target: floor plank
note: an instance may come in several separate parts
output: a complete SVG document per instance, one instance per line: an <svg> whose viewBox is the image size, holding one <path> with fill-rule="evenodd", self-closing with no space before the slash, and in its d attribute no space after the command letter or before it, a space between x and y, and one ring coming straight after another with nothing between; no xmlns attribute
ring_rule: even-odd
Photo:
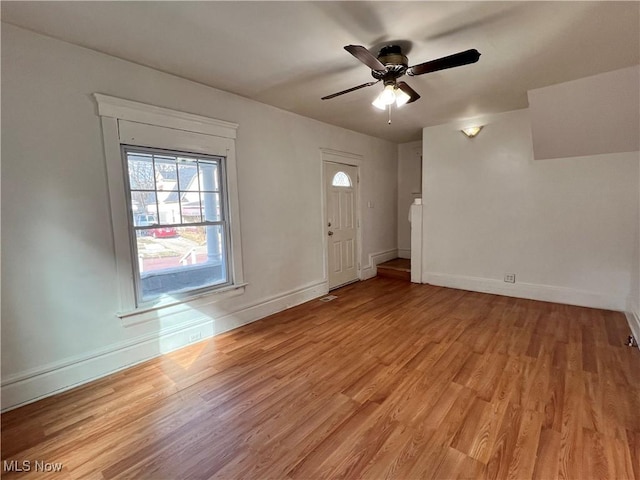
<svg viewBox="0 0 640 480"><path fill-rule="evenodd" d="M1 415L3 467L27 460L63 463L61 473L3 471L3 478L117 479L142 478L308 479L312 478L395 479L434 478L567 478L632 478L640 476L640 350L624 346L629 327L620 313L462 291L379 277L335 290L336 299L326 303L315 300L64 393Z"/></svg>

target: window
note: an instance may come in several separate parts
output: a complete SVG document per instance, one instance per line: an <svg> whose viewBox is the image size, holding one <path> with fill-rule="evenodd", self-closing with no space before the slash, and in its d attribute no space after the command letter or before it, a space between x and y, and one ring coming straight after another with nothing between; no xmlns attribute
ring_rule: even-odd
<svg viewBox="0 0 640 480"><path fill-rule="evenodd" d="M332 186L337 187L351 187L352 183L349 177L345 172L339 171L334 176L332 180Z"/></svg>
<svg viewBox="0 0 640 480"><path fill-rule="evenodd" d="M118 281L119 308L116 314L127 325L158 320L158 310L165 309L168 315L191 311L194 301L200 306L243 293L245 285L243 277L235 144L238 124L117 98L95 93L101 120L108 180L111 220Z"/></svg>
<svg viewBox="0 0 640 480"><path fill-rule="evenodd" d="M229 284L227 201L225 193L224 157L194 155L186 153L155 150L124 145L122 150L125 165L130 231L133 254L138 261L134 262L135 284L138 303L145 303L167 294L177 294L196 291L216 286L224 286Z"/></svg>

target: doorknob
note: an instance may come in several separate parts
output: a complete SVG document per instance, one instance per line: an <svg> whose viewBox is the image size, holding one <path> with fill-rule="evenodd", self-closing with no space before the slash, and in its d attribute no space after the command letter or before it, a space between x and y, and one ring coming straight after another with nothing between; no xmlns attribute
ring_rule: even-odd
<svg viewBox="0 0 640 480"><path fill-rule="evenodd" d="M330 236L332 236L334 233L335 232L329 231L328 234Z"/></svg>

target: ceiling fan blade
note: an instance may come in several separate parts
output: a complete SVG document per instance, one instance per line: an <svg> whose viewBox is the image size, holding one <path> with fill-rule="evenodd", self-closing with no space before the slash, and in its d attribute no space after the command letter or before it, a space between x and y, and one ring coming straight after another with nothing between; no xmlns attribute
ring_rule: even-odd
<svg viewBox="0 0 640 480"><path fill-rule="evenodd" d="M349 45L344 47L344 49L370 68L377 71L385 71L385 66L372 54L365 47L357 45Z"/></svg>
<svg viewBox="0 0 640 480"><path fill-rule="evenodd" d="M377 84L380 80L376 81L374 81L362 84L342 91L323 97L322 96L322 100L332 99L332 98L348 93L352 92L359 89Z"/></svg>
<svg viewBox="0 0 640 480"><path fill-rule="evenodd" d="M411 97L407 102L407 103L411 103L419 99L420 97L421 96L406 83L404 82L398 82L397 85L398 88Z"/></svg>
<svg viewBox="0 0 640 480"><path fill-rule="evenodd" d="M475 49L471 49L466 51L461 52L413 66L408 68L406 74L411 76L420 75L446 69L469 64L477 62L481 54Z"/></svg>

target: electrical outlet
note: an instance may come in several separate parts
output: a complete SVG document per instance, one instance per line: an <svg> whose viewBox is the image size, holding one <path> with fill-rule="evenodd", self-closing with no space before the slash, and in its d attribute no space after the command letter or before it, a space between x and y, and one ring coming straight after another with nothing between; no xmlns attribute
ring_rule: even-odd
<svg viewBox="0 0 640 480"><path fill-rule="evenodd" d="M516 275L514 274L508 273L504 275L504 282L509 283L515 283L516 279Z"/></svg>
<svg viewBox="0 0 640 480"><path fill-rule="evenodd" d="M192 343L197 341L201 339L202 337L202 336L201 332L197 332L192 334L189 336L189 343Z"/></svg>

